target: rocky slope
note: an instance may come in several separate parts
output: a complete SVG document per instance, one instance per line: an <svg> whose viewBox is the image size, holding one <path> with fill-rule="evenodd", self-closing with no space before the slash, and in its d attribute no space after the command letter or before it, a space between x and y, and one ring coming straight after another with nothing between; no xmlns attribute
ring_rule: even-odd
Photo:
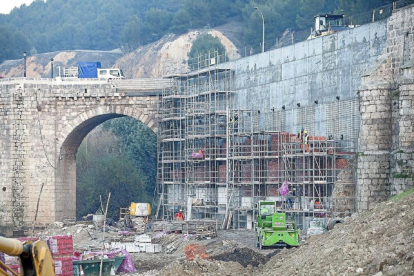
<svg viewBox="0 0 414 276"><path fill-rule="evenodd" d="M58 76L58 67L76 66L77 62L82 61L100 61L103 68L114 67L123 69L127 78L136 78L161 77L167 74L186 71L188 58L187 55L191 48L193 42L197 36L203 33L209 33L214 36L219 38L222 43L225 47L230 60L239 58L238 52L236 47L221 31L213 30L198 30L189 32L180 36L172 35L168 35L156 42L139 48L125 56L120 50L108 51L64 51L40 54L31 56L27 58L26 69L27 77L51 77L51 59L54 58L54 76ZM23 59L6 61L0 64L0 76L4 78L23 77Z"/></svg>

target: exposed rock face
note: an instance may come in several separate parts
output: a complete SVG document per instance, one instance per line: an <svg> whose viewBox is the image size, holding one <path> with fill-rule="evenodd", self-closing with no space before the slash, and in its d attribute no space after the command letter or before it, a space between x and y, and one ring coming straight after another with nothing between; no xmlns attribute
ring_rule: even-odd
<svg viewBox="0 0 414 276"><path fill-rule="evenodd" d="M77 62L84 61L100 61L103 68L122 68L127 78L138 78L161 77L167 74L187 71L188 54L195 39L201 34L207 33L219 38L225 48L230 60L236 59L240 57L236 47L229 39L220 32L216 30L195 30L179 36L171 34L165 36L158 41L148 45L143 46L128 54L124 55L120 50L108 51L83 51L81 50L46 53L27 57L26 66L26 76L30 78L51 77L51 60L53 57L54 76L58 76L60 68L72 66L76 66ZM23 64L23 59L15 60L6 61L0 65L0 75L4 78L22 77L24 69Z"/></svg>
<svg viewBox="0 0 414 276"><path fill-rule="evenodd" d="M225 36L221 32L214 30L208 31L193 31L179 36L171 35L164 36L162 39L154 43L141 47L127 55L121 58L116 62L115 67L123 68L124 72L128 78L157 77L161 77L173 73L188 71L188 54L190 51L194 40L201 34L208 33L215 37L218 37L226 49L229 59L232 60L240 58L235 45Z"/></svg>

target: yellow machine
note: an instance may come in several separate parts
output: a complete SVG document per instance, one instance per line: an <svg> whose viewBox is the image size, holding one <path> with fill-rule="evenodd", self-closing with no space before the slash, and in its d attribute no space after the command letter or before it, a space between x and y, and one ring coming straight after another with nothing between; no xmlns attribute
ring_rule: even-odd
<svg viewBox="0 0 414 276"><path fill-rule="evenodd" d="M29 241L23 243L16 239L6 238L0 236L0 251L8 255L13 256L19 256L21 263L21 270L20 275L26 276L26 275L45 276L54 276L55 274L53 259L49 249L45 241L40 240L35 242ZM17 276L19 275L13 271L6 265L0 260L0 276L6 276L10 275Z"/></svg>
<svg viewBox="0 0 414 276"><path fill-rule="evenodd" d="M151 214L151 207L149 203L137 203L131 202L130 207L124 208L120 208L120 221L122 221L125 227L132 228L138 233L144 233L148 222L149 217Z"/></svg>

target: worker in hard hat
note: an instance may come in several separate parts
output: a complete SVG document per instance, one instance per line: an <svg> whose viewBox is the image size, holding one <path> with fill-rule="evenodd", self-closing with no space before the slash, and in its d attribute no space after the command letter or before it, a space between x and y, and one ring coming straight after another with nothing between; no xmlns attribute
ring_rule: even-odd
<svg viewBox="0 0 414 276"><path fill-rule="evenodd" d="M232 125L232 127L234 130L234 132L238 132L238 113L235 113L233 117L231 117L230 121Z"/></svg>
<svg viewBox="0 0 414 276"><path fill-rule="evenodd" d="M175 214L175 219L179 221L183 221L184 219L183 211L181 208L178 213Z"/></svg>

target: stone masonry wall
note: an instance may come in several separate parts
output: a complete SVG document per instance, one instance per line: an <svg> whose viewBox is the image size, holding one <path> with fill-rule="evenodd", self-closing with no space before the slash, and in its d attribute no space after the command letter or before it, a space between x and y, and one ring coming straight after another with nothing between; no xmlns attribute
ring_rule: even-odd
<svg viewBox="0 0 414 276"><path fill-rule="evenodd" d="M414 168L414 113L413 109L414 93L413 54L414 56L413 24L414 6L408 6L394 12L388 22L387 31L387 45L383 55L379 59L377 63L364 75L362 84L359 90L360 98L361 126L359 138L358 175L358 205L360 211L371 208L372 204L386 199L390 196L398 194L413 186Z"/></svg>
<svg viewBox="0 0 414 276"><path fill-rule="evenodd" d="M128 93L119 93L115 86L103 81L91 81L80 83L59 83L55 80L36 80L14 79L0 82L0 112L1 116L0 133L0 235L12 235L14 231L23 231L32 226L40 191L42 189L37 217L37 226L68 218L75 218L76 196L76 155L77 149L85 136L96 126L109 119L124 116L128 116L138 119L154 130L156 126L157 96L128 96Z"/></svg>
<svg viewBox="0 0 414 276"><path fill-rule="evenodd" d="M375 83L371 83L362 88L360 92L360 100L361 126L359 138L358 171L358 193L359 197L358 204L358 209L369 209L372 203L384 200L389 196L389 177L390 173L389 156L391 145L391 100L388 83L378 81Z"/></svg>

